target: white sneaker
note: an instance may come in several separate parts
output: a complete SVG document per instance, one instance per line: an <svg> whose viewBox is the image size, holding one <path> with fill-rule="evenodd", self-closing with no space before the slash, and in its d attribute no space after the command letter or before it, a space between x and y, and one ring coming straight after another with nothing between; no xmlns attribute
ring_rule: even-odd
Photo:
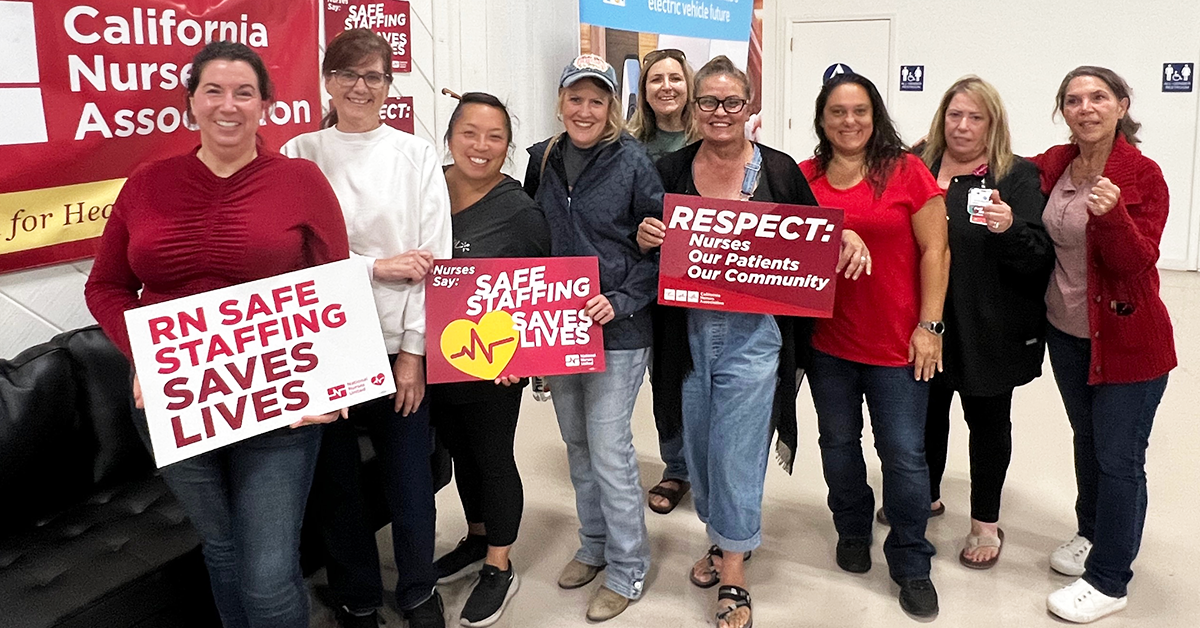
<svg viewBox="0 0 1200 628"><path fill-rule="evenodd" d="M1047 599L1047 607L1050 612L1065 620L1077 623L1088 623L1124 609L1127 604L1127 596L1116 598L1101 593L1083 579L1079 580L1049 595Z"/></svg>
<svg viewBox="0 0 1200 628"><path fill-rule="evenodd" d="M1069 541L1059 546L1050 556L1050 565L1056 571L1064 575L1077 577L1083 575L1085 571L1085 563L1092 548L1092 542L1081 536L1077 535Z"/></svg>

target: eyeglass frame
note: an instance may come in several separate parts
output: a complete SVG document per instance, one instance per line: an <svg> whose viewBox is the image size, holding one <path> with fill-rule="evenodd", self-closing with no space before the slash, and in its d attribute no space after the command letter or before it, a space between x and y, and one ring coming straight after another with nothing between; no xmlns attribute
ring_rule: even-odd
<svg viewBox="0 0 1200 628"><path fill-rule="evenodd" d="M732 96L722 99L718 99L713 96L700 96L692 100L697 109L706 113L716 112L718 108L722 108L727 113L733 115L741 112L750 101L740 96ZM731 100L741 100L741 105L734 110L730 110L726 103ZM716 102L714 106L710 109L704 107L700 102L703 99L710 99Z"/></svg>
<svg viewBox="0 0 1200 628"><path fill-rule="evenodd" d="M674 59L682 65L687 62L686 54L681 50L674 48L666 48L653 50L649 52L643 57L642 64L643 68L647 68L665 59ZM659 56L651 60L651 56L655 54L659 52Z"/></svg>
<svg viewBox="0 0 1200 628"><path fill-rule="evenodd" d="M393 75L387 72L381 73L372 71L367 73L361 74L348 69L337 69L329 72L342 87L353 88L358 82L361 79L368 88L375 89L389 85L393 80ZM372 86L368 77L375 75L382 77L382 82L378 85ZM347 83L344 77L353 77L353 81Z"/></svg>

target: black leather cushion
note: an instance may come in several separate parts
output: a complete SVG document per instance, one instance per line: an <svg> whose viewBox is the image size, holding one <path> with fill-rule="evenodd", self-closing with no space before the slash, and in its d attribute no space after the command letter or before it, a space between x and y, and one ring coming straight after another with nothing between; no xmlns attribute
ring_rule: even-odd
<svg viewBox="0 0 1200 628"><path fill-rule="evenodd" d="M0 519L0 537L60 510L90 493L92 480L92 435L76 410L76 388L71 361L66 349L44 344L29 348L11 360L0 360L0 502L5 510Z"/></svg>
<svg viewBox="0 0 1200 628"><path fill-rule="evenodd" d="M109 486L127 480L144 476L153 470L153 462L136 431L131 417L130 402L130 363L96 325L59 334L50 343L66 348L75 366L75 380L79 386L77 398L79 416L88 418L94 440L92 479L97 486Z"/></svg>
<svg viewBox="0 0 1200 628"><path fill-rule="evenodd" d="M128 626L178 605L211 607L211 597L198 552L199 538L161 478L155 475L96 492L80 504L24 532L0 541L0 600L5 600L0 616L0 627L36 628L47 626Z"/></svg>

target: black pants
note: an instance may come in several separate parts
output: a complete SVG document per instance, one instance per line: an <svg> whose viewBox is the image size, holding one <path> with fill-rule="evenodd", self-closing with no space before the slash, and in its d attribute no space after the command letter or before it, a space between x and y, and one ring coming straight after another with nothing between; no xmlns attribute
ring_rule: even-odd
<svg viewBox="0 0 1200 628"><path fill-rule="evenodd" d="M369 433L381 471L383 491L392 523L391 527L397 571L396 602L401 609L408 610L426 600L433 592L437 577L433 564L436 514L430 464L432 445L428 402L424 402L416 412L405 417L394 411L394 400L385 397L350 408L350 418L326 425L314 483L327 509L321 514L322 534L329 556L327 571L329 584L338 601L353 611L373 609L382 606L382 586L374 526L370 525L369 508L359 487L362 463L358 440L360 425Z"/></svg>
<svg viewBox="0 0 1200 628"><path fill-rule="evenodd" d="M487 541L490 546L501 547L512 545L516 540L523 509L523 488L514 457L514 440L523 388L497 386L485 399L463 403L452 403L440 398L435 399L432 411L440 439L450 451L453 461L456 484L468 523L483 523L487 533Z"/></svg>
<svg viewBox="0 0 1200 628"><path fill-rule="evenodd" d="M969 444L971 488L971 518L986 523L998 522L1003 487L1012 452L1011 419L1012 390L1004 394L989 397L960 395L960 401L970 433ZM940 484L945 470L950 423L950 410L954 391L938 382L940 378L934 377L930 391L926 425L926 457L929 468L931 502L941 499Z"/></svg>

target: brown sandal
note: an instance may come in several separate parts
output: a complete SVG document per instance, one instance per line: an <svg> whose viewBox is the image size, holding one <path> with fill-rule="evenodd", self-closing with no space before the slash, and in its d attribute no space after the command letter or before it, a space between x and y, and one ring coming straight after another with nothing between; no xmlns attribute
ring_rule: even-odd
<svg viewBox="0 0 1200 628"><path fill-rule="evenodd" d="M971 569L984 570L992 568L997 562L1001 555L1004 539L1004 533L1002 529L997 529L997 536L975 535L971 534L966 537L965 547L959 554L960 564ZM998 551L991 559L980 561L973 561L967 557L966 552L981 547L994 547Z"/></svg>
<svg viewBox="0 0 1200 628"><path fill-rule="evenodd" d="M653 511L659 514L668 514L674 510L681 500L690 490L690 483L684 480L663 478L656 486L651 488L647 493L652 496L655 495L662 497L668 502L668 506L656 506L654 502L648 498L647 505ZM677 484L679 488L671 488L667 483Z"/></svg>
<svg viewBox="0 0 1200 628"><path fill-rule="evenodd" d="M723 557L723 551L716 545L712 545L708 550L704 557L694 564L689 574L689 579L691 583L700 588L710 588L720 583L720 575L713 562L713 557ZM705 569L704 574L706 577L702 579L696 576L696 570L697 566L701 566ZM752 556L752 551L748 551L744 553L743 561L749 561Z"/></svg>

